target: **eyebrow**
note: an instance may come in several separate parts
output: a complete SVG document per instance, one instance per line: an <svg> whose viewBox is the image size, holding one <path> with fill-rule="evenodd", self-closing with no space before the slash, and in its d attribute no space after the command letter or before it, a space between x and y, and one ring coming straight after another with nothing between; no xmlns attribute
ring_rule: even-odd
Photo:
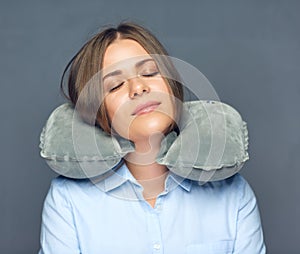
<svg viewBox="0 0 300 254"><path fill-rule="evenodd" d="M106 78L110 77L115 76L122 74L122 71L120 70L116 70L107 74L103 77L103 82ZM135 68L138 68L145 64L146 62L151 61L155 61L151 58L146 58L148 59L144 59L140 61L135 64Z"/></svg>

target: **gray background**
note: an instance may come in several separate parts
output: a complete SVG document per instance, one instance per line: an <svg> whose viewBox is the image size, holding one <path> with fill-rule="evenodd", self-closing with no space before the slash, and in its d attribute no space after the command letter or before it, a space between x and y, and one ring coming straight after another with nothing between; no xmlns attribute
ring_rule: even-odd
<svg viewBox="0 0 300 254"><path fill-rule="evenodd" d="M170 54L188 62L198 68L211 81L221 100L235 107L247 122L250 139L250 159L241 171L252 186L257 196L260 209L268 253L277 254L300 253L299 242L300 238L299 165L300 137L300 86L299 82L300 64L300 36L299 32L300 16L300 1L185 1L166 1L162 3L155 1L55 1L0 1L0 35L1 129L0 238L0 253L37 253L39 246L39 235L42 206L51 179L56 176L39 156L39 134L51 111L64 101L59 91L59 83L63 68L83 43L103 25L110 23L115 24L124 19L138 22L152 30L168 49Z"/></svg>

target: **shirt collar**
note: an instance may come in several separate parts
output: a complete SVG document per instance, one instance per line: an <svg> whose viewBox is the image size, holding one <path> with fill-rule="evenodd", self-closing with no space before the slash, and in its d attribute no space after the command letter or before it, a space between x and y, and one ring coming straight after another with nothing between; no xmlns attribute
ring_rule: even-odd
<svg viewBox="0 0 300 254"><path fill-rule="evenodd" d="M170 171L169 170L169 175L166 181L166 186L168 186L169 182L174 186L178 185L182 187L185 190L189 192L190 192L192 184L192 181L188 179L182 177Z"/></svg>
<svg viewBox="0 0 300 254"><path fill-rule="evenodd" d="M108 192L115 189L119 187L128 181L135 185L141 187L141 186L131 173L125 163L124 162L121 166L114 170L114 173L102 181L101 185L103 185L103 191ZM186 179L173 173L173 172L169 171L169 173L165 181L165 191L169 191L174 188L178 185L184 189L185 190L189 192L191 189L192 182L188 179Z"/></svg>

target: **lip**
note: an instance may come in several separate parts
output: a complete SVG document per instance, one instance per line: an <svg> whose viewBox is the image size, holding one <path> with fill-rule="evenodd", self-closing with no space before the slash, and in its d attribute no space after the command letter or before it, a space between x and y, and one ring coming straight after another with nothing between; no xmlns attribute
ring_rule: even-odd
<svg viewBox="0 0 300 254"><path fill-rule="evenodd" d="M161 103L157 101L149 101L149 102L142 104L138 105L133 112L132 115L139 115L149 113L155 110Z"/></svg>

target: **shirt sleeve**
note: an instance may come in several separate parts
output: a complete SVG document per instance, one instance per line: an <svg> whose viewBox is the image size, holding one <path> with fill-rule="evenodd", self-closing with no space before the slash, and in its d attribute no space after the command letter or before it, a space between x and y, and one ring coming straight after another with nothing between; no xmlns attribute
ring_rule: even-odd
<svg viewBox="0 0 300 254"><path fill-rule="evenodd" d="M259 212L257 204L256 198L251 188L248 183L244 180L240 190L242 195L241 197L239 211L238 210L237 230L236 241L235 243L234 254L266 254L266 249L263 238L263 234Z"/></svg>
<svg viewBox="0 0 300 254"><path fill-rule="evenodd" d="M65 185L65 179L59 177L53 180L45 200L42 215L42 219L40 241L41 246L39 254L76 254L80 252L76 230L72 212L71 205L67 197L67 191Z"/></svg>

